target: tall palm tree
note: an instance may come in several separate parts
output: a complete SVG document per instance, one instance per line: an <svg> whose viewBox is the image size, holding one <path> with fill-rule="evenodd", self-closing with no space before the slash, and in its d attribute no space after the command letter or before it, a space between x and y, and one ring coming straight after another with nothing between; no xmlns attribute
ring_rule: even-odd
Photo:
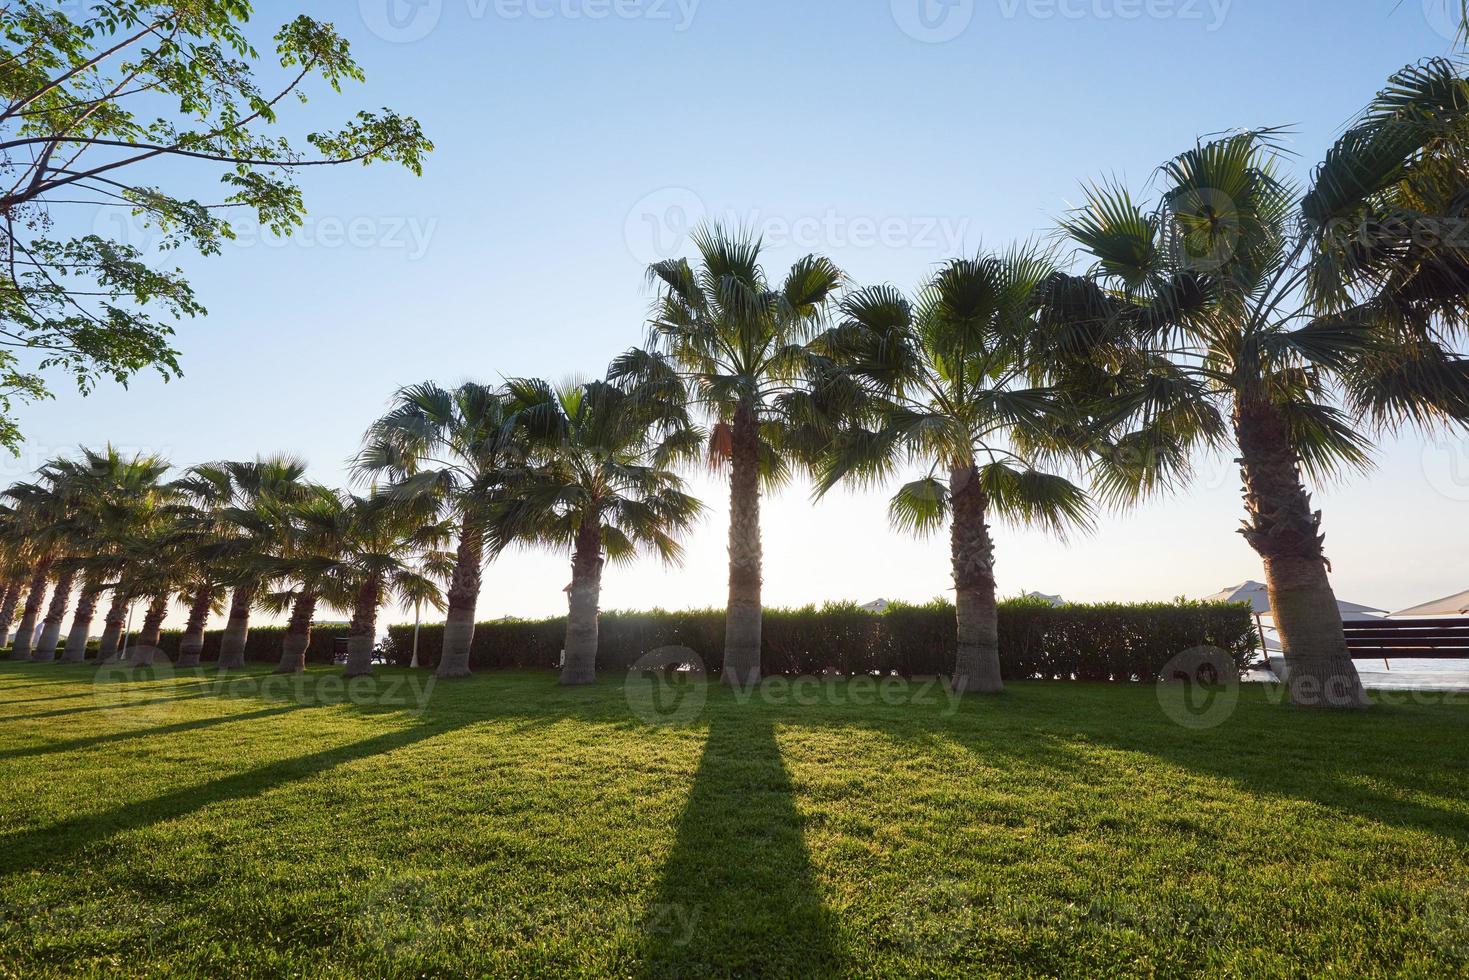
<svg viewBox="0 0 1469 980"><path fill-rule="evenodd" d="M651 321L649 351L635 350L615 361L612 378L656 379L674 371L687 382L695 399L714 421L710 442L710 462L727 467L730 477L729 586L723 676L725 684L747 686L760 677L762 609L761 484L780 485L790 471L778 398L800 385L807 354L803 342L820 323L844 277L830 260L812 255L795 263L781 283L771 284L760 264L761 241L711 225L698 231L693 238L701 263L697 271L685 258L651 265L648 279L659 290Z"/></svg>
<svg viewBox="0 0 1469 980"><path fill-rule="evenodd" d="M703 505L685 492L682 481L670 468L673 462L699 455L705 436L691 425L677 378L660 383L620 384L601 381L556 388L541 380L517 380L507 384L512 412L529 439L536 462L518 481L495 532L499 541L526 540L570 550L572 574L561 684L589 684L595 682L601 576L605 560L630 561L644 547L673 563L683 554L676 536L692 527Z"/></svg>
<svg viewBox="0 0 1469 980"><path fill-rule="evenodd" d="M196 467L172 485L179 499L177 506L183 509L178 520L179 546L176 553L178 560L188 568L187 581L178 598L187 610L185 626L179 641L177 666L183 668L197 667L201 665L209 616L224 612L224 601L229 591L217 569L220 540L223 533L221 515L230 502L235 487L226 472L218 467L208 467L201 471Z"/></svg>
<svg viewBox="0 0 1469 980"><path fill-rule="evenodd" d="M999 656L994 545L988 521L993 517L1061 532L1090 524L1090 508L1083 490L1062 476L1042 471L1044 462L1064 452L1064 432L1077 421L1064 398L1048 385L1031 348L1040 287L1055 270L1048 256L1032 248L1023 246L1004 254L951 261L936 274L913 305L891 285L867 288L847 296L841 304L842 321L816 341L836 365L829 382L792 398L791 414L821 420L821 395L852 420L836 429L818 466L818 497L846 478L869 484L889 478L903 464L924 466L928 475L903 486L889 504L892 523L903 530L928 534L949 523L956 602L958 652L953 687L959 693L1003 691Z"/></svg>
<svg viewBox="0 0 1469 980"><path fill-rule="evenodd" d="M58 464L70 469L77 500L75 519L80 552L73 560L83 581L61 661L70 664L85 663L87 643L98 603L107 589L108 579L122 574L122 542L136 531L158 501L161 480L171 466L165 458L151 454L137 454L127 458L111 445L100 451L83 448L79 458Z"/></svg>
<svg viewBox="0 0 1469 980"><path fill-rule="evenodd" d="M181 484L193 497L209 506L198 527L212 535L213 541L202 551L217 581L231 589L228 621L222 640L218 666L222 671L244 667L251 610L274 573L258 559L276 554L289 529L288 508L314 492L303 481L306 463L282 454L249 461L231 461L195 466Z"/></svg>
<svg viewBox="0 0 1469 980"><path fill-rule="evenodd" d="M442 653L436 674L443 679L469 676L469 659L483 567L487 558L485 532L495 508L502 502L507 473L521 464L523 454L513 426L508 425L502 392L479 383L466 383L451 391L427 382L399 390L389 411L369 428L354 467L361 477L390 481L385 491L398 496L426 494L440 501L445 515L458 522L458 540L455 571L450 583Z"/></svg>
<svg viewBox="0 0 1469 980"><path fill-rule="evenodd" d="M281 658L277 673L304 672L315 614L323 600L333 605L345 605L349 601L335 590L337 583L332 573L335 561L352 529L352 513L337 492L321 486L310 486L306 498L289 506L284 512L286 521L278 553L263 559L272 566L265 572L276 575L291 587L264 598L264 605L273 612L289 614L287 627L283 636Z"/></svg>
<svg viewBox="0 0 1469 980"><path fill-rule="evenodd" d="M1450 61L1431 61L1402 70L1331 149L1304 190L1286 179L1269 131L1241 133L1200 145L1163 166L1158 204L1147 210L1119 186L1096 186L1062 226L1095 263L1084 275L1055 278L1044 318L1057 348L1077 360L1068 385L1094 403L1097 419L1110 434L1100 442L1095 476L1106 495L1122 502L1185 482L1194 451L1234 443L1239 452L1247 517L1242 534L1263 560L1275 622L1285 650L1290 698L1294 704L1342 708L1369 704L1348 652L1325 558L1321 519L1304 484L1368 465L1372 431L1469 419L1469 362L1452 352L1452 342L1465 335L1469 266L1462 240L1448 234L1469 216L1469 84Z"/></svg>
<svg viewBox="0 0 1469 980"><path fill-rule="evenodd" d="M123 542L122 551L127 560L117 586L131 601L146 601L144 616L136 642L130 647L129 664L135 667L151 667L158 656L162 625L172 599L194 580L184 552L189 546L189 535L178 523L177 514L166 508L160 508L155 516L137 535Z"/></svg>
<svg viewBox="0 0 1469 980"><path fill-rule="evenodd" d="M75 530L71 522L74 500L68 487L56 479L56 474L42 468L34 482L18 483L4 493L15 505L19 531L32 554L32 575L12 651L13 660L54 659L54 643L49 657L36 655L39 650L37 632L50 581L56 570L57 560L65 556ZM57 592L64 601L69 599L74 571L69 569L58 574Z"/></svg>
<svg viewBox="0 0 1469 980"><path fill-rule="evenodd" d="M345 677L371 675L379 612L384 602L421 603L442 611L446 605L438 581L450 578L456 566L456 554L441 549L454 538L455 522L441 519L437 502L427 498L402 499L386 494L367 497L352 496L347 499L348 532L342 541L342 555L332 563L332 576L338 581L333 592L350 597L352 612Z"/></svg>
<svg viewBox="0 0 1469 980"><path fill-rule="evenodd" d="M29 542L25 537L20 518L13 507L0 502L0 583L5 591L0 599L0 647L7 642L21 600L25 596L26 584L31 572L31 557L29 551Z"/></svg>
<svg viewBox="0 0 1469 980"><path fill-rule="evenodd" d="M7 577L4 583L4 593L0 600L0 646L8 640L11 626L14 622L16 612L25 593L25 579L18 577Z"/></svg>

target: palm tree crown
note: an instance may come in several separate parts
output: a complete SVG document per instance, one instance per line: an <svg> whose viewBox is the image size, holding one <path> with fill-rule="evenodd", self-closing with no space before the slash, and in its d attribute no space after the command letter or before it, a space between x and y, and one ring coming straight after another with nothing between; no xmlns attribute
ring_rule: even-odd
<svg viewBox="0 0 1469 980"><path fill-rule="evenodd" d="M778 285L769 281L760 263L761 242L747 234L733 234L711 225L693 235L702 263L697 270L684 259L659 262L649 268L649 278L659 292L652 315L650 350L634 350L615 361L611 376L653 380L677 376L686 380L694 400L713 421L708 458L716 465L728 464L731 478L730 575L723 676L726 683L743 686L758 680L760 669L762 554L759 513L760 484L779 485L790 474L789 443L782 413L783 397L800 390L811 355L804 342L819 325L843 281L842 273L826 258L810 255L797 262Z"/></svg>
<svg viewBox="0 0 1469 980"><path fill-rule="evenodd" d="M457 519L459 540L454 573L450 582L444 644L438 671L440 677L467 677L485 553L485 531L495 508L503 502L507 474L522 463L523 452L517 428L508 421L504 393L496 388L471 382L450 390L428 382L399 390L388 413L371 425L354 465L359 477L390 481L384 492L403 498L424 495L441 502L444 513Z"/></svg>
<svg viewBox="0 0 1469 980"><path fill-rule="evenodd" d="M1066 437L1077 425L1069 405L1046 380L1032 349L1039 288L1054 271L1049 256L1026 246L1003 255L953 261L940 270L922 292L915 307L890 285L862 289L843 299L840 324L819 338L815 346L830 358L831 369L802 404L812 429L834 432L818 466L817 494L823 494L845 478L871 483L888 477L903 464L922 464L929 474L900 488L889 507L894 525L923 534L950 523L959 621L959 652L955 688L961 691L1001 690L995 616L994 548L986 521L990 514L1063 532L1070 526L1089 526L1090 512L1084 491L1065 478L1038 469L1039 462L1067 454Z"/></svg>
<svg viewBox="0 0 1469 980"><path fill-rule="evenodd" d="M1240 450L1249 518L1242 533L1263 559L1298 703L1365 704L1326 575L1320 520L1302 483L1368 465L1368 428L1469 418L1469 364L1450 347L1464 333L1469 264L1463 248L1441 234L1469 216L1469 84L1450 62L1434 61L1404 69L1333 147L1304 191L1286 179L1270 130L1239 133L1194 147L1162 167L1157 205L1147 210L1119 186L1092 186L1085 205L1062 226L1094 263L1082 276L1060 275L1049 284L1045 324L1056 353L1072 358L1066 385L1090 407L1100 430L1094 476L1105 497L1125 502L1185 481L1196 449L1225 445L1231 432Z"/></svg>
<svg viewBox="0 0 1469 980"><path fill-rule="evenodd" d="M692 426L676 380L636 384L599 381L556 388L541 380L516 380L507 385L516 422L528 435L533 461L515 485L515 490L495 529L500 541L526 540L572 552L571 604L563 679L564 683L588 683L594 679L597 638L597 609L603 560L626 561L645 548L673 563L683 556L678 536L690 528L703 509L686 491L672 464L698 455L705 436Z"/></svg>

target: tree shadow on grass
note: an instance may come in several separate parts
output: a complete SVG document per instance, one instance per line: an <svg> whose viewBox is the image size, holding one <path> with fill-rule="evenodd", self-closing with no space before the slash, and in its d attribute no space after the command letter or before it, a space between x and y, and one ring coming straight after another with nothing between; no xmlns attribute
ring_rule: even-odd
<svg viewBox="0 0 1469 980"><path fill-rule="evenodd" d="M0 723L9 722L21 722L89 713L99 711L114 711L119 709L119 704L110 703L104 698L99 698L97 692L92 691L83 696L92 698L92 703L68 708L0 717ZM172 695L162 697L138 700L129 700L126 704L126 708L144 707L165 703L195 700L211 697L213 692L206 690L196 693ZM11 705L17 707L22 705Z"/></svg>
<svg viewBox="0 0 1469 980"><path fill-rule="evenodd" d="M1447 743L1415 744L1410 733L1376 727L1378 719L1360 715L1360 729L1353 731L1337 719L1286 706L1273 707L1285 723L1265 722L1249 730L1213 733L1194 738L1166 737L1144 742L1129 734L1109 733L1096 739L1116 749L1139 752L1205 776L1222 779L1252 794L1309 802L1343 815L1469 844L1469 818L1450 804L1461 799L1469 777L1463 770L1463 744L1469 740L1469 729L1461 729L1459 750ZM1318 746L1303 754L1299 748L1282 746L1274 751L1259 751L1257 743L1299 738L1301 725L1317 727ZM1459 769L1458 784L1443 779L1443 765Z"/></svg>
<svg viewBox="0 0 1469 980"><path fill-rule="evenodd" d="M64 694L44 697L26 698L8 704L8 706L20 706L62 700L72 700L91 696L90 690L82 690ZM0 694L7 693L14 688L0 687ZM6 703L1 699L0 703Z"/></svg>
<svg viewBox="0 0 1469 980"><path fill-rule="evenodd" d="M42 688L55 688L60 685L75 682L78 678L79 674L62 670L54 663L14 663L7 661L0 661L0 694ZM24 680L32 683L7 683L12 679Z"/></svg>
<svg viewBox="0 0 1469 980"><path fill-rule="evenodd" d="M841 966L835 918L823 904L803 836L803 820L795 808L793 784L781 758L772 721L756 712L714 714L700 763L654 898L644 914L643 961L638 975L646 977L725 975L774 976L839 975Z"/></svg>
<svg viewBox="0 0 1469 980"><path fill-rule="evenodd" d="M306 778L356 760L387 753L452 731L458 724L423 724L338 747L285 759L209 782L117 807L107 811L0 836L0 873L8 875L65 863L84 850L99 845L120 834L183 816L213 804L258 796L278 786Z"/></svg>
<svg viewBox="0 0 1469 980"><path fill-rule="evenodd" d="M1270 692L1247 684L1233 713L1216 727L1194 729L1171 720L1157 703L1150 685L1129 689L1094 687L1061 688L1036 684L1014 705L1021 710L1012 721L1030 716L1033 727L1028 738L1013 742L1011 748L1036 745L1044 733L1056 748L1068 744L1137 753L1206 778L1222 780L1240 790L1263 797L1306 802L1352 817L1469 844L1469 820L1450 804L1461 797L1469 772L1461 746L1469 735L1464 712L1426 712L1379 707L1365 713L1322 713L1275 703ZM944 736L979 756L992 755L1000 746L982 729L956 724ZM1054 710L1058 692L1066 695L1073 707L1108 696L1114 709L1106 712L1082 710L1062 715ZM1051 757L1044 764L1054 770L1058 763Z"/></svg>
<svg viewBox="0 0 1469 980"><path fill-rule="evenodd" d="M296 711L308 707L304 705L287 705L266 708L241 714L216 716L159 726L147 727L125 732L109 732L105 734L61 742L55 742L0 751L0 759L10 759L80 750L103 744L113 744L130 739L145 738L198 730L224 724L248 721Z"/></svg>

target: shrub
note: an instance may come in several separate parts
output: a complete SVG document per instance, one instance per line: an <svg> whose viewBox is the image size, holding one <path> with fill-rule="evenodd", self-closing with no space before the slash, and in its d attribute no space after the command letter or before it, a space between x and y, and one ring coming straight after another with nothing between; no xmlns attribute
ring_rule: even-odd
<svg viewBox="0 0 1469 980"><path fill-rule="evenodd" d="M251 627L247 640L245 654L247 662L276 663L280 661L285 627ZM334 645L337 638L345 638L348 634L347 626L338 624L324 624L313 627L311 642L306 653L307 663L330 664L334 662ZM224 630L208 630L205 635L202 660L207 662L218 660ZM183 631L165 629L160 636L159 648L176 661ZM135 634L130 642L136 642Z"/></svg>
<svg viewBox="0 0 1469 980"><path fill-rule="evenodd" d="M1005 678L1107 681L1154 680L1168 661L1191 647L1210 645L1223 649L1242 672L1254 658L1254 625L1247 606L1192 602L1053 606L1032 600L1002 602L999 611L1000 657ZM765 611L762 660L764 673L792 675L890 673L906 676L944 675L954 671L956 644L954 605L938 600L925 605L895 604L882 613L867 612L849 603ZM677 644L695 651L712 672L720 668L724 629L724 610L605 612L600 618L599 670L624 671L650 650ZM472 669L556 669L564 641L565 618L532 621L511 619L477 624L471 651ZM392 663L407 666L412 656L413 626L391 626L384 653ZM419 637L420 664L436 667L442 648L443 625L423 625Z"/></svg>

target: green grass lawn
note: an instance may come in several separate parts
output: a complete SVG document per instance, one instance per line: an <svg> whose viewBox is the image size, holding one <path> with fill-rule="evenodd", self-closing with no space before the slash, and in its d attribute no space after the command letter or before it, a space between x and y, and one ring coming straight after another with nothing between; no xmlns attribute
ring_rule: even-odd
<svg viewBox="0 0 1469 980"><path fill-rule="evenodd" d="M334 673L314 670L297 690L260 691L261 672L232 690L214 687L211 674L99 681L94 668L0 665L0 976L87 975L328 976L609 974L618 976L927 975L1464 975L1469 959L1469 704L1394 704L1351 717L1306 713L1271 704L1267 688L1247 686L1232 717L1212 730L1182 728L1164 715L1154 688L1030 683L954 709L931 691L914 703L872 704L871 688L831 684L797 701L784 686L743 703L717 688L690 725L650 725L612 677L590 690L560 690L550 674L502 674L422 689L423 675L389 670L345 699Z"/></svg>

